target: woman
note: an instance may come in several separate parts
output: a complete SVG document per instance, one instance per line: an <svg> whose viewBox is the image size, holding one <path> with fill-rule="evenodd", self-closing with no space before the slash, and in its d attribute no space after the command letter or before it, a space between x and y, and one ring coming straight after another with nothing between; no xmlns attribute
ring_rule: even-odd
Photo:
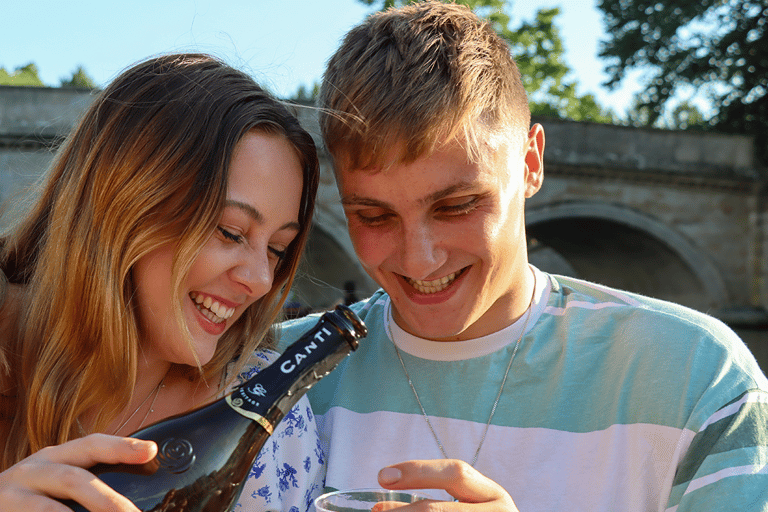
<svg viewBox="0 0 768 512"><path fill-rule="evenodd" d="M76 500L90 510L137 510L130 503L84 470L97 462L143 463L155 456L155 444L122 437L148 424L217 399L274 352L258 351L288 292L309 232L318 180L318 164L313 141L287 109L257 86L248 76L207 55L185 54L156 57L127 70L100 93L56 156L33 210L1 241L0 266L10 284L0 310L0 449L0 510L28 512L58 505L52 498ZM322 483L322 454L318 451L313 418L304 399L281 425L258 458L241 498L242 510L304 510ZM279 480L287 466L297 469L288 482Z"/></svg>

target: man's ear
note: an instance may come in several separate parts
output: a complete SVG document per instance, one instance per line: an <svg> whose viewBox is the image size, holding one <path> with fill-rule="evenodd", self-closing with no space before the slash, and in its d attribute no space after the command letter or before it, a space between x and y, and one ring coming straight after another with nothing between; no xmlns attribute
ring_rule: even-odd
<svg viewBox="0 0 768 512"><path fill-rule="evenodd" d="M525 197L530 198L538 192L542 185L544 176L543 155L545 141L544 128L538 123L533 125L529 132L526 144L524 160L525 164L525 178L526 186Z"/></svg>

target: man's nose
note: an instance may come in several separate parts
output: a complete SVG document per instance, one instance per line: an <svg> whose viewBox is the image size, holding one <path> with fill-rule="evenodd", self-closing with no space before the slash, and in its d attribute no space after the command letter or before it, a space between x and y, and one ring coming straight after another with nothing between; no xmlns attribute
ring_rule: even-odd
<svg viewBox="0 0 768 512"><path fill-rule="evenodd" d="M427 279L446 262L446 252L442 246L440 238L436 232L427 224L420 224L404 227L401 246L401 264L403 272L412 279Z"/></svg>

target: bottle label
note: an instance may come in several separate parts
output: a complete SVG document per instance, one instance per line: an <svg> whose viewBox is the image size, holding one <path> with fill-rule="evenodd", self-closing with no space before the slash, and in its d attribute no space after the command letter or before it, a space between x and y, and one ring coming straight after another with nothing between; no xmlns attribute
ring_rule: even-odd
<svg viewBox="0 0 768 512"><path fill-rule="evenodd" d="M226 398L227 403L235 410L242 415L254 421L263 427L267 431L269 435L272 435L275 427L267 420L263 416L244 407L245 402L242 398L238 397L233 398L233 395L227 395Z"/></svg>
<svg viewBox="0 0 768 512"><path fill-rule="evenodd" d="M281 417L315 383L328 373L352 350L357 349L357 340L366 334L365 327L350 320L354 314L347 308L336 311L325 313L314 327L286 349L278 359L235 390L226 398L227 402L234 410L258 423L271 435L275 426L266 418L275 418L270 409L277 407L281 409Z"/></svg>

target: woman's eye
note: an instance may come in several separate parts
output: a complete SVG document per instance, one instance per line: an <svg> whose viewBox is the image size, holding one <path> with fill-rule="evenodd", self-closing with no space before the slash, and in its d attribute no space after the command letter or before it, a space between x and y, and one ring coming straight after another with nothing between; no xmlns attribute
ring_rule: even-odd
<svg viewBox="0 0 768 512"><path fill-rule="evenodd" d="M235 234L227 230L220 226L216 229L218 229L221 234L226 240L237 243L241 243L243 240L243 236Z"/></svg>
<svg viewBox="0 0 768 512"><path fill-rule="evenodd" d="M269 247L269 251L281 261L285 259L287 255L287 250L284 250L273 247Z"/></svg>

